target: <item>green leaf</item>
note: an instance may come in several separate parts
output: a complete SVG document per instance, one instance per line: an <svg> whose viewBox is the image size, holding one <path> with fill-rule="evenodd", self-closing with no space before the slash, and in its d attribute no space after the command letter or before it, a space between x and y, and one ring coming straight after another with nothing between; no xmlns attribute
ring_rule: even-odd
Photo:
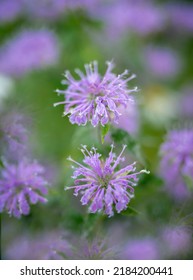
<svg viewBox="0 0 193 280"><path fill-rule="evenodd" d="M104 143L104 139L108 132L110 128L110 124L106 124L105 126L101 126L101 139L102 145Z"/></svg>
<svg viewBox="0 0 193 280"><path fill-rule="evenodd" d="M120 214L124 216L132 216L140 214L138 211L131 207L126 207L128 208L120 213Z"/></svg>
<svg viewBox="0 0 193 280"><path fill-rule="evenodd" d="M0 168L3 168L4 166L2 159L0 157Z"/></svg>

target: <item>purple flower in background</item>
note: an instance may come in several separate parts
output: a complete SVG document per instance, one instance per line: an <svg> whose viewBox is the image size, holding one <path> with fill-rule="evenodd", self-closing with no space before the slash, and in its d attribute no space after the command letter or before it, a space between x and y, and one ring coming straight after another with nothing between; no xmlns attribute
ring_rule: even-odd
<svg viewBox="0 0 193 280"><path fill-rule="evenodd" d="M83 161L85 165L83 165L75 161L71 158L68 159L75 163L78 167L73 167L75 170L72 177L75 181L75 185L67 188L68 189L74 189L74 195L77 196L80 192L82 196L81 201L82 205L90 204L89 212L94 213L98 212L103 211L110 217L114 215L113 208L115 204L115 208L118 213L127 208L127 206L131 198L134 197L134 188L137 183L139 174L147 172L146 170L142 170L139 172L135 172L135 163L127 165L126 167L119 169L118 165L125 160L122 155L126 147L125 145L117 158L113 150L113 144L106 160L100 159L101 156L94 147L89 152L86 147L87 146L83 146L82 152L84 155L84 159Z"/></svg>
<svg viewBox="0 0 193 280"><path fill-rule="evenodd" d="M0 23L3 23L10 22L16 19L20 14L22 10L22 0L1 0L0 3Z"/></svg>
<svg viewBox="0 0 193 280"><path fill-rule="evenodd" d="M172 49L160 47L156 47L150 46L145 50L144 55L145 63L145 67L148 68L151 73L156 76L160 78L170 78L178 74L180 69L180 62L178 57L174 51Z"/></svg>
<svg viewBox="0 0 193 280"><path fill-rule="evenodd" d="M184 129L182 130L173 130L168 133L165 141L160 148L161 160L160 172L165 181L167 186L167 190L175 197L179 199L188 197L189 195L188 187L193 184L193 130Z"/></svg>
<svg viewBox="0 0 193 280"><path fill-rule="evenodd" d="M143 239L133 240L124 246L123 254L123 258L125 259L132 260L155 260L160 258L160 254L158 245L156 241L152 238L145 238Z"/></svg>
<svg viewBox="0 0 193 280"><path fill-rule="evenodd" d="M193 31L193 19L192 21L193 15L193 4L187 3L180 3L176 4L177 3L173 4L172 6L172 4L167 8L168 12L168 18L170 21L175 31L182 31L182 35L184 31L186 31L192 33Z"/></svg>
<svg viewBox="0 0 193 280"><path fill-rule="evenodd" d="M31 1L27 0L24 0L24 6L26 10L27 13L29 13L29 16L34 17L41 19L47 19L49 20L58 19L58 17L62 15L66 9L67 5L67 0L40 0L42 1L36 0Z"/></svg>
<svg viewBox="0 0 193 280"><path fill-rule="evenodd" d="M0 50L0 73L1 73L13 76L19 76L23 75L27 72L54 64L57 62L58 54L58 45L57 40L54 34L48 30L26 30L18 34L3 46Z"/></svg>
<svg viewBox="0 0 193 280"><path fill-rule="evenodd" d="M113 38L122 35L127 33L125 32L130 32L134 33L138 35L145 36L149 35L149 34L157 32L163 29L165 25L165 18L164 11L158 5L154 5L151 1L135 0L126 1L122 0L123 1L111 1L109 5L108 4L101 6L101 9L99 9L98 16L100 18L104 21L107 35L108 37L109 35Z"/></svg>
<svg viewBox="0 0 193 280"><path fill-rule="evenodd" d="M186 254L187 252L192 250L192 240L191 231L186 227L179 226L177 227L169 227L164 230L162 234L162 242L164 246L164 250L167 255L170 256L178 257L179 254Z"/></svg>
<svg viewBox="0 0 193 280"><path fill-rule="evenodd" d="M48 231L42 232L33 232L33 234L29 232L28 233L26 228L21 230L23 231L22 232L18 232L12 233L12 237L10 241L8 242L3 244L2 249L2 257L3 259L14 260L44 260L48 259L49 251L50 251L50 247L54 240L58 239L61 234L60 232L47 230ZM4 229L2 232L3 239L5 239L6 233Z"/></svg>
<svg viewBox="0 0 193 280"><path fill-rule="evenodd" d="M113 62L107 62L107 69L103 77L98 73L98 63L95 61L90 64L85 66L86 72L86 76L77 68L76 73L80 76L80 80L75 80L72 76L68 70L65 75L66 79L62 83L68 86L66 90L56 90L57 94L62 94L66 97L65 101L59 102L54 104L55 106L60 104L64 105L64 115L70 115L69 117L71 124L86 125L89 120L95 128L100 122L102 126L113 120L116 124L117 123L121 114L119 111L119 106L122 105L126 107L131 98L129 94L138 90L136 89L138 88L130 89L127 88L127 82L134 78L136 75L132 75L128 78L124 79L128 72L126 69L122 74L117 76L111 71L114 67Z"/></svg>
<svg viewBox="0 0 193 280"><path fill-rule="evenodd" d="M44 168L40 164L35 161L29 162L26 160L22 160L17 164L11 164L4 162L4 167L1 171L0 184L0 212L6 211L10 216L14 216L19 219L23 215L28 215L30 211L30 207L29 204L35 204L39 202L45 203L47 201L44 197L47 193L47 189L46 187L47 183L43 176L44 174Z"/></svg>

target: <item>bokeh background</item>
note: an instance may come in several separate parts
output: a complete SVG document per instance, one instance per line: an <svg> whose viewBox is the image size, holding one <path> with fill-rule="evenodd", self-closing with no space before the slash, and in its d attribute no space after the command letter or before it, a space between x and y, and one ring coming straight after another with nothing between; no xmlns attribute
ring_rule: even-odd
<svg viewBox="0 0 193 280"><path fill-rule="evenodd" d="M160 146L164 141L166 134L172 129L192 128L193 102L193 1L119 0L121 1L103 0L0 0L0 111L1 123L8 115L21 114L29 136L29 144L34 157L46 167L46 175L49 183L48 204L39 204L32 206L30 214L19 219L10 216L6 213L1 214L1 258L6 259L88 258L141 259L192 259L192 228L193 209L192 182L188 197L180 199L169 191L160 173ZM94 60L98 60L100 72L104 73L106 67L105 62L113 60L116 65L115 73L120 74L127 68L138 77L129 84L139 87L140 91L135 94L136 105L123 114L124 116L119 126L114 128L113 133L107 137L106 146L113 140L118 148L127 143L128 160L136 160L143 166L151 171L150 175L143 175L135 191L135 197L131 202L129 210L122 214L116 214L111 218L87 213L87 207L80 204L79 198L73 196L72 191L64 191L64 187L72 184L72 171L66 157L70 155L79 162L82 158L79 148L81 144L99 145L96 132L91 126L79 127L70 123L67 117L62 117L63 106L53 107L54 103L63 99L54 92L57 88L62 89L61 81L65 70L74 71L77 67L84 71L84 64ZM3 128L0 135L3 139ZM3 140L0 149L3 151ZM56 250L59 254L53 254Z"/></svg>

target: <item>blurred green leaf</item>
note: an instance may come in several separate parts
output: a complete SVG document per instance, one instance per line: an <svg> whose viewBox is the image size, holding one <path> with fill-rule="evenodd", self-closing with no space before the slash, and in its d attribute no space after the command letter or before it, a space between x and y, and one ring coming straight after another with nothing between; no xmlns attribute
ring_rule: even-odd
<svg viewBox="0 0 193 280"><path fill-rule="evenodd" d="M109 131L110 127L110 124L106 124L105 126L101 126L101 139L102 145L104 142L105 137Z"/></svg>
<svg viewBox="0 0 193 280"><path fill-rule="evenodd" d="M137 210L131 207L126 207L128 208L120 213L120 214L124 216L131 216L140 214Z"/></svg>

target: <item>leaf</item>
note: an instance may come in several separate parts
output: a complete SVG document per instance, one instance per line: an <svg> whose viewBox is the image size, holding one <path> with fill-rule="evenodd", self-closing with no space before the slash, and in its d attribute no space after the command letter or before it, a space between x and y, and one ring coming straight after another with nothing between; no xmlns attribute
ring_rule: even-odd
<svg viewBox="0 0 193 280"><path fill-rule="evenodd" d="M128 208L120 213L120 214L124 216L132 216L140 214L138 211L131 207L126 207Z"/></svg>
<svg viewBox="0 0 193 280"><path fill-rule="evenodd" d="M105 126L101 126L101 139L102 145L104 143L104 139L108 132L110 128L110 124L106 124Z"/></svg>
<svg viewBox="0 0 193 280"><path fill-rule="evenodd" d="M4 166L3 161L0 157L0 168L3 168Z"/></svg>

